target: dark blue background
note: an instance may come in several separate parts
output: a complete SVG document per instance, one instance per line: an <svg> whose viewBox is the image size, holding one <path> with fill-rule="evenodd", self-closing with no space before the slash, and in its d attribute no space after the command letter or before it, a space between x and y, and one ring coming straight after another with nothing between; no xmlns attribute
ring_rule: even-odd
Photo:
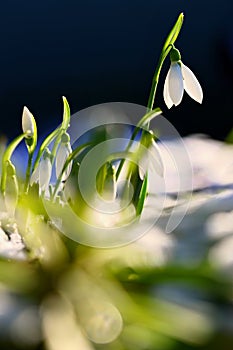
<svg viewBox="0 0 233 350"><path fill-rule="evenodd" d="M233 27L232 23L233 7L232 1L189 0L148 0L140 1L134 0L66 1L60 0L28 1L9 0L1 4L0 21L1 48L0 55L0 92L1 132L12 137L20 133L22 106L27 105L37 119L40 133L57 125L61 119L62 107L61 96L65 95L68 99L73 113L85 107L95 104L112 101L124 101L146 105L152 77L164 39L182 10L185 14L185 22L177 46L182 52L182 59L197 75L203 87L204 93L203 106L199 105L186 96L182 104L170 111L166 109L162 97L162 87L168 64L163 70L159 87L157 104L164 110L164 114L183 135L195 132L207 133L214 137L224 138L228 131L233 125L232 111L233 59Z"/></svg>

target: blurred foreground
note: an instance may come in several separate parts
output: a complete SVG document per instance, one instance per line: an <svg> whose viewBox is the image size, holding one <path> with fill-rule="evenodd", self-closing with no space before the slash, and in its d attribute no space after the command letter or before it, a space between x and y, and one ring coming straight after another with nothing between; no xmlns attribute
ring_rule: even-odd
<svg viewBox="0 0 233 350"><path fill-rule="evenodd" d="M181 206L183 201L176 203L175 186L172 182L172 168L170 174L171 182L165 210L157 224L144 236L128 246L112 249L97 249L84 247L61 235L53 225L31 211L20 210L14 223L1 211L0 249L0 348L7 349L89 350L93 349L120 350L134 350L215 349L231 350L233 345L233 187L232 146L198 136L184 139L190 156L194 173L194 190L188 211L183 221L174 232L167 234L162 229L172 207ZM32 210L33 201L28 204ZM184 197L189 193L187 188Z"/></svg>

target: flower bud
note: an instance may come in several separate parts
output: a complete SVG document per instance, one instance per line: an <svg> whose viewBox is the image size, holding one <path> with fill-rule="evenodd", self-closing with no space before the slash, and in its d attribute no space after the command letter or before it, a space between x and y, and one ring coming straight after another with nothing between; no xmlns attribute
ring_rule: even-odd
<svg viewBox="0 0 233 350"><path fill-rule="evenodd" d="M22 122L22 127L23 131L26 135L26 138L32 138L34 134L35 130L35 120L32 114L26 106L25 105L23 109Z"/></svg>

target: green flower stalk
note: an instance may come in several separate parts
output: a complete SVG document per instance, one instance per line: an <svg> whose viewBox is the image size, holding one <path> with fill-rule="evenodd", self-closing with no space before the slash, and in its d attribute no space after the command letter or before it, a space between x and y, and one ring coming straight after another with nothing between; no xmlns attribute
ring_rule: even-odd
<svg viewBox="0 0 233 350"><path fill-rule="evenodd" d="M1 184L1 191L4 196L5 194L6 183L7 175L7 168L10 161L11 163L11 157L13 153L21 141L25 138L26 134L24 133L15 138L10 144L9 144L4 153L2 159L2 165Z"/></svg>

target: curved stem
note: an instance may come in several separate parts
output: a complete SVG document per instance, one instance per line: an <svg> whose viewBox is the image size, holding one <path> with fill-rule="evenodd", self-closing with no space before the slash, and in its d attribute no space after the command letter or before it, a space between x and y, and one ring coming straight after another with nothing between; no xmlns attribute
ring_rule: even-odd
<svg viewBox="0 0 233 350"><path fill-rule="evenodd" d="M169 44L167 48L161 53L158 64L155 71L152 81L152 84L148 101L147 106L147 112L149 112L153 109L154 103L155 98L158 84L159 80L160 73L164 62L171 49L173 45L174 44Z"/></svg>
<svg viewBox="0 0 233 350"><path fill-rule="evenodd" d="M33 166L32 171L33 172L38 165L40 160L41 156L43 153L45 149L53 140L58 134L60 130L60 129L57 128L45 139L40 147L39 151L38 152Z"/></svg>
<svg viewBox="0 0 233 350"><path fill-rule="evenodd" d="M11 156L15 149L18 145L24 138L26 134L24 133L20 135L17 138L12 141L6 149L3 155L2 160L2 167L1 186L1 192L4 193L5 191L6 180L7 174L7 161L10 160Z"/></svg>

